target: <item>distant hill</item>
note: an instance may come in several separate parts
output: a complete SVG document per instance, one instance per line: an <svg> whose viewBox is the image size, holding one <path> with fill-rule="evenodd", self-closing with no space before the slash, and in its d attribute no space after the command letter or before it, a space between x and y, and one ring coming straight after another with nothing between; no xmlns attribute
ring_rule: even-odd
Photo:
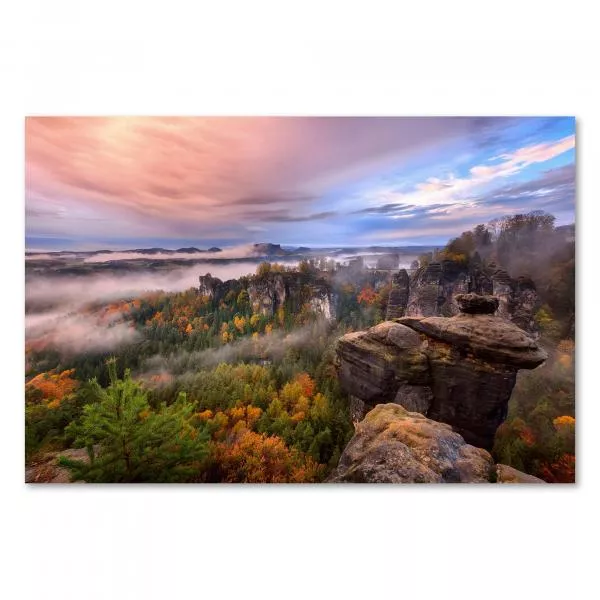
<svg viewBox="0 0 600 600"><path fill-rule="evenodd" d="M257 243L253 245L253 254L258 257L259 256L264 256L268 257L275 256L288 256L295 253L294 252L283 249L280 244L264 243Z"/></svg>

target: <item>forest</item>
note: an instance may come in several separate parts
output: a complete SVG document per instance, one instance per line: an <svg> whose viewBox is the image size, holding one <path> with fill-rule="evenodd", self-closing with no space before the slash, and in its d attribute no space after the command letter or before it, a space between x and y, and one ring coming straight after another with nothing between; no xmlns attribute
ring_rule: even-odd
<svg viewBox="0 0 600 600"><path fill-rule="evenodd" d="M26 466L34 467L44 462L46 455L72 448L86 448L87 459L60 458L72 481L99 482L249 482L325 482L354 432L347 398L338 385L335 362L335 342L341 335L384 321L393 273L358 265L342 266L324 258L301 261L296 267L267 262L260 264L254 275L227 281L215 294L204 294L196 287L174 292L156 290L130 297L88 302L76 312L103 328L107 335L116 330L128 332L121 342L108 349L58 347L46 336L26 338L25 408ZM551 482L570 482L575 478L575 243L570 228L556 227L554 217L543 212L498 219L461 234L442 248L420 256L411 267L418 270L434 260L447 260L462 264L494 262L503 266L513 277L526 276L534 279L540 301L534 314L540 342L550 355L548 362L533 371L519 373L506 420L497 433L493 453L496 460ZM270 310L258 310L248 290L265 288L277 273L292 287L284 302ZM326 319L312 301L316 289L331 288L332 314Z"/></svg>

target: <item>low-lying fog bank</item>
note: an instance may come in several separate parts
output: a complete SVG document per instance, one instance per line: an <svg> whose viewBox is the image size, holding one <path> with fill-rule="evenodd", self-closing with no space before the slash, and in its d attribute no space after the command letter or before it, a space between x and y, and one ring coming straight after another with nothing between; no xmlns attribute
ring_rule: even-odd
<svg viewBox="0 0 600 600"><path fill-rule="evenodd" d="M94 314L83 313L83 308L91 303L100 304L138 297L146 293L158 291L171 292L183 291L198 285L198 277L209 272L214 276L225 280L255 273L259 262L249 263L231 263L220 265L198 265L170 270L127 271L123 273L94 273L82 275L44 275L32 274L27 277L25 289L26 302L25 331L26 340L38 339L63 351L78 352L89 350L109 350L123 343L137 341L139 335L126 324Z"/></svg>

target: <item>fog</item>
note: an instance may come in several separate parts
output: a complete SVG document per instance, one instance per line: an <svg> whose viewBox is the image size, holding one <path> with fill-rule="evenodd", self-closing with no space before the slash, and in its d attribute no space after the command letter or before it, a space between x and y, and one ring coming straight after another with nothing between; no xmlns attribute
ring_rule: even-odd
<svg viewBox="0 0 600 600"><path fill-rule="evenodd" d="M208 272L224 280L255 273L258 262L198 265L170 270L129 271L122 274L95 273L82 275L31 275L27 278L25 287L26 305L25 332L27 341L34 341L43 346L51 346L64 353L82 352L88 350L110 350L123 343L138 341L139 335L128 325L119 321L120 314L110 319L101 313L89 311L86 307L136 297L153 291L176 292L198 286L198 277Z"/></svg>
<svg viewBox="0 0 600 600"><path fill-rule="evenodd" d="M328 260L332 260L346 266L353 260L362 257L366 268L373 269L377 268L377 263L380 257L395 253L378 252L374 253L370 252L370 253L349 254L327 257ZM403 254L399 256L399 260L396 268L399 269L405 268L406 269L410 268L411 263L418 258L418 255L405 255Z"/></svg>
<svg viewBox="0 0 600 600"><path fill-rule="evenodd" d="M76 259L78 255L74 254L67 254L55 255L44 253L40 254L36 254L26 255L25 258L26 261L31 260L39 261L40 260L50 260L55 261L59 259Z"/></svg>
<svg viewBox="0 0 600 600"><path fill-rule="evenodd" d="M89 256L84 258L83 263L99 263L112 261L145 259L143 260L186 260L219 259L226 260L240 258L250 258L257 255L252 243L240 246L226 248L218 252L210 252L192 253L182 252L160 253L152 254L129 251L102 253Z"/></svg>
<svg viewBox="0 0 600 600"><path fill-rule="evenodd" d="M37 307L67 307L71 310L91 302L111 301L134 297L153 291L176 292L198 286L198 277L210 272L212 276L225 280L255 273L259 261L222 264L202 264L169 270L128 271L124 273L94 273L82 275L31 275L26 282L26 300L27 312L37 312Z"/></svg>
<svg viewBox="0 0 600 600"><path fill-rule="evenodd" d="M51 267L42 271L28 273L26 279L26 341L45 346L51 346L64 353L82 352L88 350L111 350L121 344L138 340L140 336L120 318L107 320L100 310L103 304L136 298L151 292L162 291L168 293L178 292L198 286L198 277L208 273L223 280L234 279L255 273L261 260L228 262L228 257L234 256L241 259L253 251L253 245L246 245L214 253L190 254L184 253L149 255L131 252L99 254L85 258L84 262L101 263L108 260L116 262L138 258L149 260L198 259L198 257L225 260L208 263L197 262L189 266L173 266L166 263L162 266L128 268L124 265L120 268L108 266L86 267L75 265L73 274L59 274ZM199 357L188 357L184 360L218 363L229 360L227 353L245 354L258 352L277 353L279 344L283 348L295 343L303 333L298 331L294 336L283 339L273 336L260 342L252 341L225 347ZM286 261L273 257L273 261L292 267L297 265L297 261ZM370 260L375 262L380 253L368 253ZM400 256L401 266L414 257ZM349 260L361 255L355 254L342 257Z"/></svg>
<svg viewBox="0 0 600 600"><path fill-rule="evenodd" d="M119 321L120 315L116 314L107 319L98 314L70 313L56 311L46 313L27 315L25 319L26 335L26 340L35 340L37 346L42 347L50 346L64 354L75 354L88 351L104 351L113 349L123 344L137 342L142 338L132 325Z"/></svg>
<svg viewBox="0 0 600 600"><path fill-rule="evenodd" d="M252 358L259 359L278 360L282 358L289 349L313 345L318 337L326 334L332 329L332 325L325 319L320 319L313 323L288 333L278 330L252 338L243 338L232 343L219 347L196 352L182 352L167 356L157 355L148 359L144 363L142 378L149 378L155 375L172 375L181 376L188 373L192 374L202 368L210 368L222 363L235 363Z"/></svg>

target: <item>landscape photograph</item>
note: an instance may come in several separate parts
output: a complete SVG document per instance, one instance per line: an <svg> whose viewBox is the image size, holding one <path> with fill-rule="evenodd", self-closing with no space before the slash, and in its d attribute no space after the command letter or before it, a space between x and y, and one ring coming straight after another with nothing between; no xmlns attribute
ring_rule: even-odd
<svg viewBox="0 0 600 600"><path fill-rule="evenodd" d="M240 117L30 116L25 118L25 284L24 479L28 484L404 483L571 484L576 482L575 348L576 124L574 117L322 117L282 116Z"/></svg>

